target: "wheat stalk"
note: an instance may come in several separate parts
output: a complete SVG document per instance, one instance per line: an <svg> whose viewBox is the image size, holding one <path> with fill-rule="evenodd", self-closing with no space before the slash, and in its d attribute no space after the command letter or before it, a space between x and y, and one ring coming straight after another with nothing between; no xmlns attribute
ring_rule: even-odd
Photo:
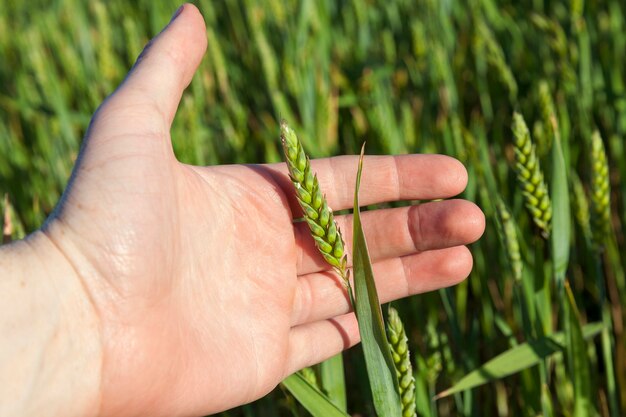
<svg viewBox="0 0 626 417"><path fill-rule="evenodd" d="M349 281L349 273L347 267L347 255L345 254L344 243L341 233L334 219L332 211L328 206L325 196L322 194L317 177L312 171L309 159L305 153L303 147L294 131L283 120L280 127L281 133L281 140L290 176L296 191L296 196L303 211L304 216L317 247L327 263L333 267L341 277L346 287L350 288Z"/></svg>
<svg viewBox="0 0 626 417"><path fill-rule="evenodd" d="M517 177L519 183L522 188L527 208L530 212L534 223L540 228L543 236L547 238L550 233L550 223L552 216L552 207L548 192L536 153L534 144L532 142L528 128L521 114L516 112L513 116L512 130L515 138L515 152Z"/></svg>
<svg viewBox="0 0 626 417"><path fill-rule="evenodd" d="M387 335L393 358L400 387L400 393L402 404L402 417L412 417L416 415L415 380L413 374L408 345L408 339L402 322L396 309L389 307L389 311L387 323Z"/></svg>
<svg viewBox="0 0 626 417"><path fill-rule="evenodd" d="M604 242L608 239L611 227L610 212L610 190L609 171L604 144L599 132L595 131L592 135L591 143L592 141L591 159L592 163L591 176L591 199L592 213L591 220L593 225L592 232L592 236L595 244L600 247L604 246Z"/></svg>

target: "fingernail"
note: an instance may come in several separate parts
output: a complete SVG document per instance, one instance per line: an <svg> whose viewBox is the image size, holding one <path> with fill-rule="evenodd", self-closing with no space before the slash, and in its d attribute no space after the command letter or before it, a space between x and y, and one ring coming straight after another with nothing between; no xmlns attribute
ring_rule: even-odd
<svg viewBox="0 0 626 417"><path fill-rule="evenodd" d="M185 5L183 4L178 8L171 18L170 22L168 23L171 23L181 14L183 10Z"/></svg>

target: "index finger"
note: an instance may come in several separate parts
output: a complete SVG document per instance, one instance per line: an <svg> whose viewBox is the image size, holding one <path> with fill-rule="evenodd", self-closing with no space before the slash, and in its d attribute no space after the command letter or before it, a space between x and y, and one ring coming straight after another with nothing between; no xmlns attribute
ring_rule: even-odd
<svg viewBox="0 0 626 417"><path fill-rule="evenodd" d="M467 184L467 171L459 161L449 156L432 154L413 154L409 155L385 156L365 156L359 199L362 206L401 200L427 200L453 197L463 191ZM358 160L359 156L339 156L311 161L312 170L317 174L321 190L326 196L330 208L337 210L352 208ZM288 198L292 212L300 214L301 210L295 196L293 186L289 178L286 163L265 165Z"/></svg>

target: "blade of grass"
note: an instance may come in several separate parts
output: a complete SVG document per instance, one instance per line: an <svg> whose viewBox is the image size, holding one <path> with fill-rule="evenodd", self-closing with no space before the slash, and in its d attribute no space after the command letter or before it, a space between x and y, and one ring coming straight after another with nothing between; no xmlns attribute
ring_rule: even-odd
<svg viewBox="0 0 626 417"><path fill-rule="evenodd" d="M438 399L443 398L458 392L477 387L484 384L516 373L538 364L542 360L554 354L563 350L566 339L564 332L558 332L514 347L502 353L468 374L450 388L438 394L435 398ZM603 323L591 323L583 327L581 337L586 338L590 338L600 333L603 328Z"/></svg>
<svg viewBox="0 0 626 417"><path fill-rule="evenodd" d="M330 400L342 411L347 411L346 389L345 384L343 358L342 354L340 353L328 359L320 364L320 372L321 382L323 389L327 394Z"/></svg>
<svg viewBox="0 0 626 417"><path fill-rule="evenodd" d="M369 380L375 408L379 417L401 417L401 399L399 393L399 385L385 330L380 304L375 285L371 262L360 218L358 196L363 164L364 147L363 145L359 162L355 189L353 227L353 264L355 299L356 303L355 308Z"/></svg>
<svg viewBox="0 0 626 417"><path fill-rule="evenodd" d="M349 417L349 415L342 411L327 397L316 388L311 385L300 373L295 373L282 381L282 385L296 398L301 405L315 417Z"/></svg>
<svg viewBox="0 0 626 417"><path fill-rule="evenodd" d="M573 417L584 417L597 415L591 397L591 378L589 358L587 352L587 346L581 326L580 321L580 315L575 302L574 297L568 282L565 285L566 296L565 305L567 318L565 327L566 339L566 352L568 357L570 376L574 383L574 404Z"/></svg>
<svg viewBox="0 0 626 417"><path fill-rule="evenodd" d="M552 228L551 239L554 277L560 294L563 287L569 259L570 233L571 233L570 222L570 207L567 171L563 154L560 136L559 134L555 134L554 142L552 148L552 160L551 197L553 208L553 213L559 213L552 218Z"/></svg>

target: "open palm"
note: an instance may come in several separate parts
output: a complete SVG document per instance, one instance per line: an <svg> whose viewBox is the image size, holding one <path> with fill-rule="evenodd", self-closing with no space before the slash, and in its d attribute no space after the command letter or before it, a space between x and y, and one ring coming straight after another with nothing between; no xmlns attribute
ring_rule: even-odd
<svg viewBox="0 0 626 417"><path fill-rule="evenodd" d="M44 230L79 275L100 322L103 349L101 399L101 415L200 415L219 411L262 397L293 371L324 360L359 341L358 330L343 287L318 254L305 224L292 222L301 215L284 164L271 165L196 167L179 163L173 154L169 132L182 92L189 83L207 45L203 20L196 8L187 4L177 18L150 44L120 88L102 105L93 119L68 189ZM451 200L411 207L367 212L362 216L383 302L453 284L468 276L473 261L465 246L480 237L485 224L481 211L469 201ZM452 158L434 155L411 155L394 157L366 157L361 196L363 205L397 200L450 198L463 190L467 177L463 166ZM357 159L349 156L312 161L330 205L335 211L351 207ZM351 217L337 216L350 253Z"/></svg>

